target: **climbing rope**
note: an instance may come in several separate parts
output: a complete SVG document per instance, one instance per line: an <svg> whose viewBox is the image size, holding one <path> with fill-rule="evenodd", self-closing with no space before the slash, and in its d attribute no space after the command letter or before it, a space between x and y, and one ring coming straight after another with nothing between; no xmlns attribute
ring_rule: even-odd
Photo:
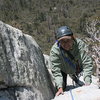
<svg viewBox="0 0 100 100"><path fill-rule="evenodd" d="M69 90L71 95L72 100L74 100L74 97L72 93L72 89Z"/></svg>

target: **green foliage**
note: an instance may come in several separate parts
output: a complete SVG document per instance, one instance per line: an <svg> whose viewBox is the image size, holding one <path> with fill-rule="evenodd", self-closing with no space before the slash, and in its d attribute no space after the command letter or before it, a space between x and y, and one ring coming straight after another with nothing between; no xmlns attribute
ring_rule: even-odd
<svg viewBox="0 0 100 100"><path fill-rule="evenodd" d="M98 0L43 0L45 1L41 0L2 0L0 3L0 20L4 21L4 22L9 24L20 29L25 33L29 34L29 35L33 36L38 43L42 49L43 52L48 53L49 53L51 47L55 40L54 37L54 33L57 27L61 26L62 25L67 25L72 28L72 30L75 34L84 35L85 25L84 27L86 19L90 18L95 15L95 16L99 16L100 12L100 1ZM100 25L98 23L96 27L98 27L99 29ZM79 33L84 33L82 34Z"/></svg>

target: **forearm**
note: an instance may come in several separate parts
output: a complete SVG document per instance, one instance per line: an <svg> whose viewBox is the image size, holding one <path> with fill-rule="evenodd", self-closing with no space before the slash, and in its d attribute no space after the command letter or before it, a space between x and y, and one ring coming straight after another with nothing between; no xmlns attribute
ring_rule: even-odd
<svg viewBox="0 0 100 100"><path fill-rule="evenodd" d="M84 79L85 83L90 84L92 81L92 77L91 76L93 72L93 65L91 57L90 59L88 58L87 62L84 63L83 67L84 75Z"/></svg>
<svg viewBox="0 0 100 100"><path fill-rule="evenodd" d="M63 79L61 73L54 72L56 73L53 72L54 79L57 89L61 88L62 87L63 87L62 83L63 85Z"/></svg>

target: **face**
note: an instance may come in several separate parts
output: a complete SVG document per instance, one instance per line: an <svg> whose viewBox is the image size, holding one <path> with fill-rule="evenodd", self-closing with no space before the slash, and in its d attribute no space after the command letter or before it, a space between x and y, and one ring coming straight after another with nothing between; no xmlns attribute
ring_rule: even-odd
<svg viewBox="0 0 100 100"><path fill-rule="evenodd" d="M67 37L69 38L65 37L67 38L62 38L59 42L62 48L66 50L68 50L72 49L73 43L74 42L72 37L70 36Z"/></svg>

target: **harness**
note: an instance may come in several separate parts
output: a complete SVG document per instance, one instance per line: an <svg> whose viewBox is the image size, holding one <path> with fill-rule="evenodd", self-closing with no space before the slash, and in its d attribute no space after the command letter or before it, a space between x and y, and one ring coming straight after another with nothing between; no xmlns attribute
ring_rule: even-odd
<svg viewBox="0 0 100 100"><path fill-rule="evenodd" d="M75 60L75 57L70 53L70 51L67 51L60 46L59 42L57 42L58 46L60 48L60 51L63 58L64 58L65 62L67 62L72 68L76 70L76 73L72 75L72 79L75 81L75 83L77 83L79 86L83 86L79 84L78 80L79 81L78 76L79 74L83 69L79 64L78 60ZM64 55L64 52L66 52L70 58L70 59L68 58ZM74 60L75 64L71 60ZM70 60L70 59L72 59Z"/></svg>

